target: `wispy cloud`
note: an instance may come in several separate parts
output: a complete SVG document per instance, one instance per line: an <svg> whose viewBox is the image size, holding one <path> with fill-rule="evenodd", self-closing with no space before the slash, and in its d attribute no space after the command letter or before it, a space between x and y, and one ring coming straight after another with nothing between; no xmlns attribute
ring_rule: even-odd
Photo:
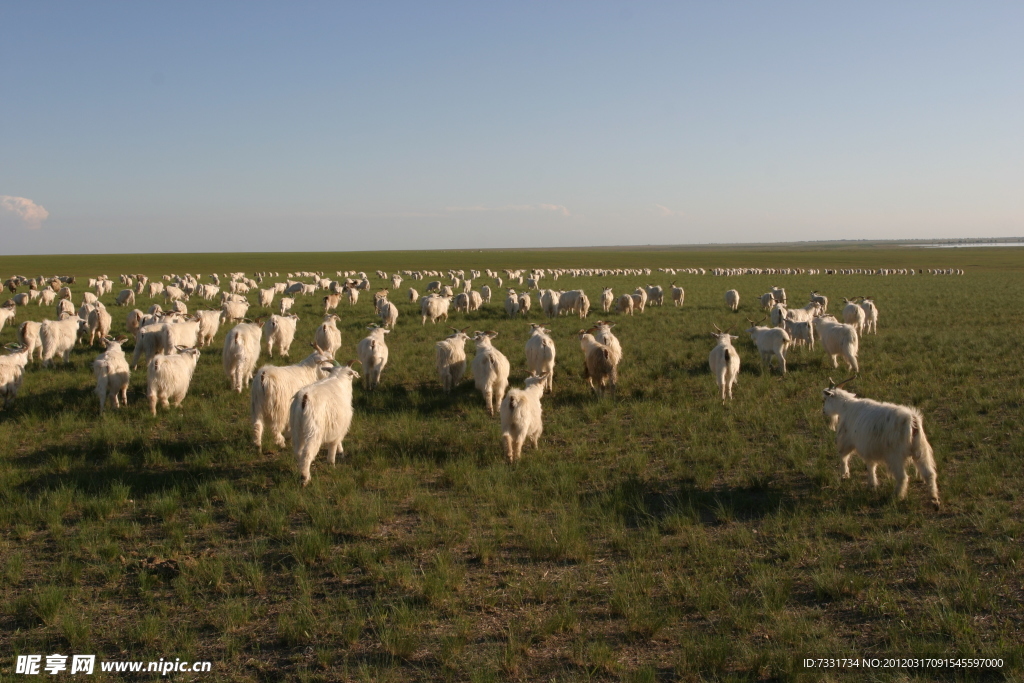
<svg viewBox="0 0 1024 683"><path fill-rule="evenodd" d="M655 204L655 211L659 216L666 217L678 217L684 215L679 211L675 211L663 205Z"/></svg>
<svg viewBox="0 0 1024 683"><path fill-rule="evenodd" d="M444 211L451 212L510 212L541 211L552 212L560 214L564 216L571 216L570 211L564 205L546 204L537 204L535 205L509 205L494 207L480 206L456 207L446 207Z"/></svg>
<svg viewBox="0 0 1024 683"><path fill-rule="evenodd" d="M25 227L34 230L39 229L44 221L49 217L49 212L42 206L27 198L4 195L0 195L0 217L13 217Z"/></svg>

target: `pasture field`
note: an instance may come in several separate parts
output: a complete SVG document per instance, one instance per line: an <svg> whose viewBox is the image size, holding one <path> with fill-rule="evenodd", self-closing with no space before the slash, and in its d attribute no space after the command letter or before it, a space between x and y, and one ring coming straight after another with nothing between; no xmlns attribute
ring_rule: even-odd
<svg viewBox="0 0 1024 683"><path fill-rule="evenodd" d="M499 426L468 379L449 397L439 391L433 345L448 332L445 324L423 326L404 292L426 284L407 280L393 297L401 312L379 390L355 389L355 419L337 466L314 462L312 484L302 489L291 451L258 453L251 442L248 393L230 393L220 357L226 327L203 355L182 409L148 415L143 367L133 374L128 408L99 416L91 363L100 350L76 346L69 367L28 367L19 398L0 417L0 676L12 679L16 654L95 654L106 660L210 660L213 674L175 674L176 680L260 681L741 680L1013 680L1024 676L1024 418L1023 249L826 249L822 250L584 250L386 253L0 257L2 276L196 273L268 270L366 270L377 289L373 270L561 267L963 267L965 276L677 276L564 278L541 286L585 290L593 303L590 319L613 320L624 350L618 400L595 398L583 384L578 318L543 319L538 300L527 320L507 320L501 292L479 312L450 315L451 326L498 330L495 346L511 359L511 386L522 386L529 322L548 321L559 351L553 395L544 397L545 433L513 467L502 456ZM812 288L826 294L835 313L845 297L874 296L880 311L879 332L861 340L861 377L848 387L862 396L920 407L938 464L942 510L931 510L923 483L912 478L907 501L893 501L891 478L872 492L857 458L851 480L840 481L834 438L821 413L821 391L847 370L833 370L820 348L791 350L788 376L764 373L748 335L735 342L744 363L733 402L723 407L707 365L713 323L741 330L762 315L757 297L775 284L786 287L791 303L803 304ZM802 657L999 657L1003 669L807 671ZM656 307L631 317L600 313L599 293L607 285L619 293L676 280L687 290L684 308ZM371 290L353 307L341 303L342 360L355 357L355 346L374 320ZM303 359L322 311L319 296L296 299L301 322L291 360ZM56 316L32 303L0 332L0 343L14 342L17 323ZM121 334L128 309L114 306L118 286L104 300ZM738 314L725 309L723 293L733 287L743 296ZM190 310L213 306L192 298ZM85 287L72 286L76 306Z"/></svg>

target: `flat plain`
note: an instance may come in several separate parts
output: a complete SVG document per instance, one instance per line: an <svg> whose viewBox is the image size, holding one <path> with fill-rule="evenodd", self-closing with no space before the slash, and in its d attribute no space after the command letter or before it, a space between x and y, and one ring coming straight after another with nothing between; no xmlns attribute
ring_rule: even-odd
<svg viewBox="0 0 1024 683"><path fill-rule="evenodd" d="M434 366L434 345L449 328L421 322L405 291L426 283L407 280L392 297L401 310L380 389L355 388L355 421L337 466L315 461L311 486L301 488L291 450L258 452L251 442L248 393L230 393L220 357L225 327L203 355L182 409L147 413L144 368L133 374L128 408L99 415L91 364L100 349L77 346L67 367L29 367L18 399L0 414L0 638L5 676L17 654L91 654L118 660L176 658L213 661L214 671L193 680L263 681L562 680L1011 680L1024 675L1024 523L1022 456L1024 249L885 249L868 246L830 249L578 250L0 257L2 275L75 274L74 303L80 304L84 277L125 273L218 273L303 270L366 270L377 290L376 269L654 268L646 277L563 277L542 287L585 290L593 303L590 320L544 318L536 302L527 319L506 319L500 293L479 312L451 315L449 325L499 332L494 344L512 361L511 385L522 386L529 322L548 323L559 350L553 394L544 397L545 436L513 466L502 457L499 426L468 379L451 396L441 393ZM880 309L879 333L861 339L861 375L849 388L861 396L919 407L937 456L942 509L931 510L922 482L912 479L907 501L894 501L889 477L873 492L856 457L851 480L840 481L834 438L821 413L821 393L835 371L821 350L793 349L787 377L761 371L744 319L763 317L757 297L778 284L800 305L812 289L828 295L835 313L845 297L872 296ZM614 321L624 352L617 400L595 398L584 385L577 330L598 318ZM906 669L836 672L803 669L803 657L997 657L1002 669ZM666 275L659 267L964 268L964 275ZM604 286L620 293L675 280L687 290L684 307L654 307L632 317L601 313L598 298ZM743 365L734 400L723 406L707 366L713 324L734 329ZM341 305L342 360L351 358L373 317L372 295L364 292L356 306ZM319 296L296 299L301 323L290 361L302 359L322 312ZM0 343L14 342L17 324L56 316L32 303L0 332ZM742 293L739 313L726 309L722 294L732 287ZM108 295L116 335L125 330L125 313ZM213 306L192 298L189 310Z"/></svg>

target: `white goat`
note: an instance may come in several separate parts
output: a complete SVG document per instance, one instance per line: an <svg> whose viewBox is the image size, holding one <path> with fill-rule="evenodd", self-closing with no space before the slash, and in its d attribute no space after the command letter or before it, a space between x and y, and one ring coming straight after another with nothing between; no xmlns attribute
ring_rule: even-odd
<svg viewBox="0 0 1024 683"><path fill-rule="evenodd" d="M908 486L907 467L912 461L930 489L932 503L937 509L940 504L937 482L937 470L932 449L925 434L922 414L916 408L860 398L854 394L841 388L849 379L823 390L823 412L829 419L830 426L835 430L838 453L842 463L842 479L850 478L849 459L856 452L867 464L869 484L876 489L878 485L876 470L879 465L885 466L896 480L895 493L900 500L906 497Z"/></svg>
<svg viewBox="0 0 1024 683"><path fill-rule="evenodd" d="M6 347L11 351L6 355L0 357L0 396L3 400L3 409L16 398L24 377L24 369L29 360L29 348L15 344L11 344Z"/></svg>
<svg viewBox="0 0 1024 683"><path fill-rule="evenodd" d="M602 311L605 313L609 312L614 302L614 296L612 288L608 287L602 291L601 299ZM633 302L630 299L630 308Z"/></svg>
<svg viewBox="0 0 1024 683"><path fill-rule="evenodd" d="M175 407L179 407L186 395L200 355L199 350L181 348L173 355L155 355L149 362L147 376L147 395L151 412L155 416L158 401L165 409L169 408L169 402L173 399Z"/></svg>
<svg viewBox="0 0 1024 683"><path fill-rule="evenodd" d="M262 337L268 356L272 359L274 346L278 346L279 354L284 357L289 357L290 347L294 340L299 319L298 315L281 316L272 314L262 328Z"/></svg>
<svg viewBox="0 0 1024 683"><path fill-rule="evenodd" d="M845 304L842 314L844 323L848 325L852 325L856 330L859 336L861 333L862 335L866 317L865 310L859 305L855 301L851 301L844 298L843 300Z"/></svg>
<svg viewBox="0 0 1024 683"><path fill-rule="evenodd" d="M786 329L779 328L763 327L748 318L751 325L746 331L751 337L760 354L763 367L767 366L770 372L771 359L773 355L777 359L782 375L786 374L787 370L785 354L792 340Z"/></svg>
<svg viewBox="0 0 1024 683"><path fill-rule="evenodd" d="M727 331L723 331L715 325L717 332L711 334L718 342L709 355L709 364L712 373L720 390L722 402L733 398L732 390L737 381L740 370L741 362L738 351L733 347L732 342L738 338Z"/></svg>
<svg viewBox="0 0 1024 683"><path fill-rule="evenodd" d="M548 391L553 391L553 378L555 366L556 350L554 342L550 335L551 331L538 324L531 324L531 335L526 342L525 351L527 368L533 377L544 376L546 379L543 388Z"/></svg>
<svg viewBox="0 0 1024 683"><path fill-rule="evenodd" d="M379 315L382 321L382 326L388 328L393 329L399 316L398 306L388 300L385 296L381 301L379 307ZM364 372L368 373L364 364Z"/></svg>
<svg viewBox="0 0 1024 683"><path fill-rule="evenodd" d="M596 340L610 349L611 353L611 361L617 367L620 363L623 357L623 351L619 340L612 332L612 328L617 324L598 320L595 325L593 334Z"/></svg>
<svg viewBox="0 0 1024 683"><path fill-rule="evenodd" d="M127 392L130 381L130 369L121 345L128 337L115 339L105 338L106 347L104 352L95 359L92 368L97 381L96 391L100 404L100 413L104 412L107 399L113 400L114 407L118 408L127 405Z"/></svg>
<svg viewBox="0 0 1024 683"><path fill-rule="evenodd" d="M452 298L442 295L433 294L420 299L422 322L423 325L429 318L433 325L442 318L447 322L449 306Z"/></svg>
<svg viewBox="0 0 1024 683"><path fill-rule="evenodd" d="M863 335L868 333L877 334L878 310L872 298L864 297L861 301L860 306L863 310L865 315L863 330Z"/></svg>
<svg viewBox="0 0 1024 683"><path fill-rule="evenodd" d="M389 350L386 343L385 335L389 334L392 330L374 325L368 327L371 333L357 344L357 354L364 371L364 389L373 390L379 385L381 374L387 363L389 355Z"/></svg>
<svg viewBox="0 0 1024 683"><path fill-rule="evenodd" d="M584 357L584 377L596 394L603 395L606 387L610 389L612 397L614 400L617 386L617 369L611 349L606 345L598 341L592 333L597 329L592 327L591 330L579 330L579 338Z"/></svg>
<svg viewBox="0 0 1024 683"><path fill-rule="evenodd" d="M61 356L63 364L69 362L70 353L77 341L79 333L86 331L86 321L76 316L73 316L57 321L46 320L42 321L40 329L40 336L42 344L42 358L44 366L51 366L55 357Z"/></svg>
<svg viewBox="0 0 1024 683"><path fill-rule="evenodd" d="M217 310L200 310L195 314L199 324L199 331L197 344L197 348L208 346L212 343L219 330L221 322L221 311Z"/></svg>
<svg viewBox="0 0 1024 683"><path fill-rule="evenodd" d="M730 289L725 294L725 303L733 312L738 311L740 303L740 296L738 291L734 289Z"/></svg>
<svg viewBox="0 0 1024 683"><path fill-rule="evenodd" d="M858 374L859 370L858 356L859 348L859 337L856 326L840 323L832 315L824 315L814 319L815 327L823 348L832 361L833 368L838 367L837 356L842 356L852 371Z"/></svg>
<svg viewBox="0 0 1024 683"><path fill-rule="evenodd" d="M293 447L302 479L302 485L307 486L311 480L310 467L322 447L326 446L328 462L333 466L339 451L344 458L343 441L349 430L353 416L352 399L352 383L361 375L348 366L338 366L332 370L329 377L299 389L292 400L290 408L290 429Z"/></svg>
<svg viewBox="0 0 1024 683"><path fill-rule="evenodd" d="M476 388L482 393L489 415L494 416L499 407L502 398L507 388L510 365L508 359L497 349L493 346L492 341L499 333L492 331L481 332L477 330L474 337L476 352L472 365Z"/></svg>
<svg viewBox="0 0 1024 683"><path fill-rule="evenodd" d="M41 361L42 357L42 344L40 335L41 323L34 321L26 321L19 327L18 336L19 343L26 348L29 361L36 355Z"/></svg>
<svg viewBox="0 0 1024 683"><path fill-rule="evenodd" d="M675 282L671 282L671 292L674 306L681 307L684 305L685 297L685 290L681 287L677 286Z"/></svg>
<svg viewBox="0 0 1024 683"><path fill-rule="evenodd" d="M261 331L260 325L255 323L239 323L226 334L222 355L222 360L224 371L228 376L233 390L240 394L252 378L260 355Z"/></svg>
<svg viewBox="0 0 1024 683"><path fill-rule="evenodd" d="M315 346L334 358L342 343L341 333L336 324L341 319L335 314L329 314L324 317L322 324L318 326L314 334L314 342Z"/></svg>
<svg viewBox="0 0 1024 683"><path fill-rule="evenodd" d="M502 430L502 439L507 459L512 464L520 458L525 441L529 438L535 450L538 446L538 441L543 431L541 399L549 379L547 374L526 378L524 389L510 389L501 402L500 411Z"/></svg>
<svg viewBox="0 0 1024 683"><path fill-rule="evenodd" d="M251 417L255 445L262 452L263 429L268 429L276 445L280 448L286 447L285 435L289 430L289 415L292 398L303 387L325 378L334 366L331 356L320 351L315 351L298 364L287 366L264 365L254 375L251 390Z"/></svg>
<svg viewBox="0 0 1024 683"><path fill-rule="evenodd" d="M466 365L465 344L469 338L465 331L452 328L453 334L445 339L436 343L436 364L439 375L439 379L443 389L446 393L450 393L461 381L464 374Z"/></svg>
<svg viewBox="0 0 1024 683"><path fill-rule="evenodd" d="M279 315L286 315L290 310L294 303L294 298L290 297L282 297L279 301Z"/></svg>
<svg viewBox="0 0 1024 683"><path fill-rule="evenodd" d="M508 289L507 296L504 304L506 312L509 318L514 318L519 313L520 305L520 300L514 289Z"/></svg>

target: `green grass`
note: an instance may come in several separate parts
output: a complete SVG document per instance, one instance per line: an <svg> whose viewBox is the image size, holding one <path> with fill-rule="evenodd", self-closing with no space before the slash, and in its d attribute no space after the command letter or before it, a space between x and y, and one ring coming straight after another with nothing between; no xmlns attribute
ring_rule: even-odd
<svg viewBox="0 0 1024 683"><path fill-rule="evenodd" d="M147 414L144 371L134 372L128 408L99 416L90 364L99 350L76 347L69 367L29 367L18 401L0 414L0 639L5 674L15 654L79 653L121 660L178 657L213 661L216 680L840 680L799 668L802 656L1002 656L1007 666L988 681L1024 675L1024 516L1021 501L1024 356L1016 349L1024 315L1018 303L1024 266L1022 250L855 249L746 251L588 250L330 254L234 254L0 258L0 272L98 274L233 271L323 269L372 269L591 266L965 267L964 277L736 276L565 277L546 286L585 289L593 302L605 285L620 293L641 284L679 282L687 291L685 308L653 308L630 319L610 314L624 349L618 401L596 399L584 388L577 318L549 320L559 352L553 395L544 397L545 436L512 467L503 458L499 426L468 381L449 397L439 391L432 343L446 335L444 326L421 325L403 283L398 328L388 337L390 360L378 392L355 389L355 421L337 466L315 461L311 486L301 489L291 451L258 454L250 442L248 394L231 394L219 360L224 330L203 354L183 409ZM942 511L932 512L922 483L912 479L908 501L893 501L891 478L873 493L856 458L851 481L840 481L834 439L821 416L821 391L834 371L819 351L793 350L788 377L762 373L749 338L737 342L744 364L733 402L723 407L707 367L712 325L745 327L744 317L761 317L755 298L773 285L784 285L795 303L815 288L831 298L873 295L881 311L878 335L861 340L862 377L851 387L862 396L919 406L938 461ZM512 386L522 386L528 321L506 319L499 297L482 311L450 318L455 326L499 331L495 344L512 361ZM341 307L342 359L351 358L373 316L371 296ZM320 317L318 300L299 298L300 328L291 361L299 361ZM970 679L983 674L946 671L875 671L878 680ZM744 298L738 314L726 310L721 295L735 286ZM19 309L15 323L54 315L33 305ZM126 313L108 299L119 333ZM0 343L14 340L13 327L3 328Z"/></svg>

